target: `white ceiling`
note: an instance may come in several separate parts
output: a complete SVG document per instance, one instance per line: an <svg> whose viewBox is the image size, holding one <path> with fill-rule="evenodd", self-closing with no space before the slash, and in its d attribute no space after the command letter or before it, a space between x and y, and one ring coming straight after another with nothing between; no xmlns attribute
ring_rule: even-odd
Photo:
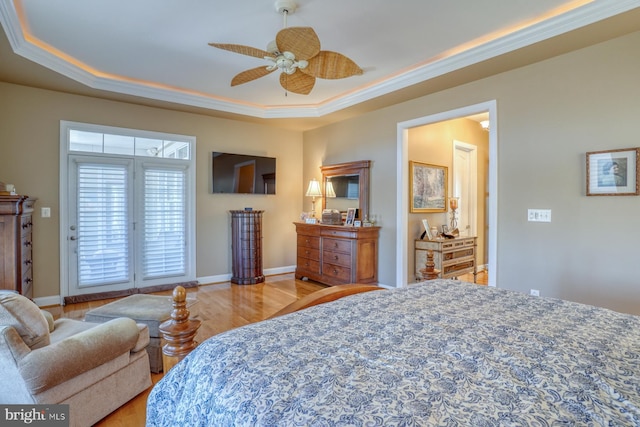
<svg viewBox="0 0 640 427"><path fill-rule="evenodd" d="M418 89L429 82L436 83L440 77L462 72L478 65L512 54L640 7L640 0L300 0L296 11L288 17L288 26L311 26L319 36L323 50L337 51L353 59L364 71L364 75L338 80L319 79L310 95L286 94L279 84L277 72L240 86L230 87L231 78L241 71L262 65L262 60L210 47L207 42L242 44L264 49L283 25L283 17L276 12L274 0L184 1L154 0L0 0L0 19L12 52L66 78L53 83L51 74L46 81L41 71L30 76L22 59L0 66L0 80L56 89L75 82L68 91L81 93L77 84L115 97L121 95L207 110L264 119L322 117L356 106L387 99L397 101L399 94L405 99L423 94ZM512 61L484 74L498 72L527 62L526 55ZM547 45L547 56L560 53ZM484 77L478 73L463 78L468 80ZM545 58L532 52L530 60ZM617 35L610 28L607 37Z"/></svg>

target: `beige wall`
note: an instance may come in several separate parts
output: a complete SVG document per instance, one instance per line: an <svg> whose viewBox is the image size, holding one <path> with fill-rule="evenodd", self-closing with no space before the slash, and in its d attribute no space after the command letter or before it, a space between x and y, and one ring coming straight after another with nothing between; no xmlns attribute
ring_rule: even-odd
<svg viewBox="0 0 640 427"><path fill-rule="evenodd" d="M585 197L585 152L591 151L640 146L637 123L640 116L640 55L636 54L640 41L640 32L489 78L400 104L343 122L306 132L304 137L305 171L320 164L369 158L373 160L371 210L381 214L380 265L379 277L382 283L395 286L397 139L397 123L497 99L498 175L497 286L528 293L531 288L539 289L543 296L557 297L599 305L622 311L640 314L640 296L637 243L640 239L640 197ZM552 223L527 222L527 208L552 209Z"/></svg>
<svg viewBox="0 0 640 427"><path fill-rule="evenodd" d="M453 184L453 140L468 143L477 147L477 201L477 252L476 261L480 267L487 264L486 217L485 219L486 205L485 195L488 187L488 133L481 128L478 122L464 118L460 118L408 129L408 156L410 161L414 161L448 167L448 195L452 196ZM408 218L409 237L407 243L409 282L413 282L415 278L414 240L419 238L424 230L422 220L427 219L430 225L440 227L444 224L450 224L450 213L448 209L446 213L409 213Z"/></svg>
<svg viewBox="0 0 640 427"><path fill-rule="evenodd" d="M36 298L60 295L59 270L59 121L66 120L196 136L196 273L199 279L231 274L230 225L229 210L247 207L266 210L263 216L263 262L265 270L295 265L295 229L292 224L302 210L302 133L199 115L152 108L0 83L0 181L13 183L20 193L38 198L34 220L34 289ZM277 157L277 195L226 195L210 193L211 151L225 151ZM51 206L52 218L40 218L39 207Z"/></svg>

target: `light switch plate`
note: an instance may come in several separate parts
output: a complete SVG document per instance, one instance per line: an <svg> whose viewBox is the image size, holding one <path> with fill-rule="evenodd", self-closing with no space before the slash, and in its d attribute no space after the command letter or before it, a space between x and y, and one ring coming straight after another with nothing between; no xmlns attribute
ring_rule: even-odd
<svg viewBox="0 0 640 427"><path fill-rule="evenodd" d="M44 218L49 218L51 215L51 209L48 207L42 207L41 210L41 217Z"/></svg>
<svg viewBox="0 0 640 427"><path fill-rule="evenodd" d="M528 209L528 222L551 222L551 209Z"/></svg>

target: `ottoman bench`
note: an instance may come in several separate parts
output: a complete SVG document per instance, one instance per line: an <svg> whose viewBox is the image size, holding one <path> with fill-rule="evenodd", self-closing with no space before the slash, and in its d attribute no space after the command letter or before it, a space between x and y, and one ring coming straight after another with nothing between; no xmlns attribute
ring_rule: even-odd
<svg viewBox="0 0 640 427"><path fill-rule="evenodd" d="M134 294L91 310L85 314L85 322L102 323L118 317L125 317L133 319L138 323L146 324L149 330L150 342L146 349L149 355L151 373L160 373L163 369L161 334L159 330L159 325L170 318L173 307L173 301L172 296L163 296L140 294ZM198 301L193 297L187 299L187 308L190 312L190 317L197 317L195 310Z"/></svg>

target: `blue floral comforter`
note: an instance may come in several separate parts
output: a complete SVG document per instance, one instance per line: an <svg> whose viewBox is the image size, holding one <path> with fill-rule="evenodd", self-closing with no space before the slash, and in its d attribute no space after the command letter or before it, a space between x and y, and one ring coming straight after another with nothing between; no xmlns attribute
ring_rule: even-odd
<svg viewBox="0 0 640 427"><path fill-rule="evenodd" d="M555 299L529 297L515 292L447 280L437 280L400 289L364 293L217 335L203 342L156 385L148 398L147 426L449 426L640 426L640 318L603 309Z"/></svg>

